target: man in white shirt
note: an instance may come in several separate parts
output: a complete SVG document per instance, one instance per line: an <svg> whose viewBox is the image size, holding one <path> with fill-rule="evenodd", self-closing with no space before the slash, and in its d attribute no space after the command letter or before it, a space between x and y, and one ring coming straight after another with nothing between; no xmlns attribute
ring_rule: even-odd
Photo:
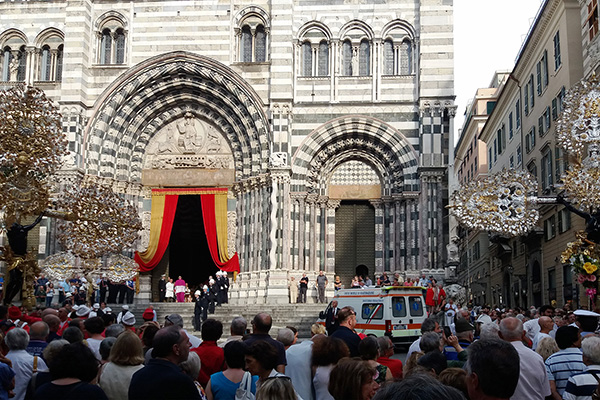
<svg viewBox="0 0 600 400"><path fill-rule="evenodd" d="M509 317L501 321L499 335L501 339L511 343L519 355L520 361L520 375L516 390L510 400L544 400L545 397L550 395L551 391L543 358L523 344L525 333L522 322L518 319L513 317Z"/></svg>
<svg viewBox="0 0 600 400"><path fill-rule="evenodd" d="M554 324L552 318L546 316L542 316L537 320L540 327L540 330L533 339L532 350L536 350L539 343L543 338L547 337L551 337L549 333L553 330Z"/></svg>
<svg viewBox="0 0 600 400"><path fill-rule="evenodd" d="M540 326L536 318L531 320L524 322L524 328L526 332L527 337L532 341L533 341L535 337L540 330ZM539 312L540 317L545 316L552 318L554 315L554 308L550 305L544 305L540 307ZM550 334L551 337L554 337L554 334L557 327L553 327L553 329Z"/></svg>
<svg viewBox="0 0 600 400"><path fill-rule="evenodd" d="M6 358L10 359L12 363L12 367L15 373L15 386L14 391L15 395L14 400L23 400L27 390L27 386L34 371L46 372L48 369L44 361L39 357L34 357L25 350L29 342L29 335L23 328L15 328L6 333L5 342L9 349Z"/></svg>
<svg viewBox="0 0 600 400"><path fill-rule="evenodd" d="M422 324L421 329L421 334L428 332L432 332L441 333L442 331L438 323L435 319L431 318L427 318ZM409 348L408 352L406 356L406 360L408 360L411 354L416 351L421 351L420 346L420 342L421 338L419 338L413 342Z"/></svg>

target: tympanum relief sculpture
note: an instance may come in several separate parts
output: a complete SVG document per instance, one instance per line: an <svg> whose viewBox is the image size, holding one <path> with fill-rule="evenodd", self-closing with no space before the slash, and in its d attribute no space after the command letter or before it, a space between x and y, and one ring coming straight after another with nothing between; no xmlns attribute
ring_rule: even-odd
<svg viewBox="0 0 600 400"><path fill-rule="evenodd" d="M224 137L217 127L204 120L196 118L192 113L187 112L183 117L165 126L153 137L147 148L144 169L170 169L189 168L212 169L233 169L233 158L232 153Z"/></svg>

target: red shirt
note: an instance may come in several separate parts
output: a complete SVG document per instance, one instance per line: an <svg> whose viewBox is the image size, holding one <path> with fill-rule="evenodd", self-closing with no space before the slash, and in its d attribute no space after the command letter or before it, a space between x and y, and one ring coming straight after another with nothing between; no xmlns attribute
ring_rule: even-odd
<svg viewBox="0 0 600 400"><path fill-rule="evenodd" d="M204 341L197 347L190 350L196 352L200 358L201 362L201 369L197 381L205 388L212 374L225 370L224 350L218 346L216 341Z"/></svg>
<svg viewBox="0 0 600 400"><path fill-rule="evenodd" d="M385 366L389 368L395 380L396 379L402 379L403 369L403 364L401 360L393 359L391 359L387 357L381 357L377 359L378 363Z"/></svg>

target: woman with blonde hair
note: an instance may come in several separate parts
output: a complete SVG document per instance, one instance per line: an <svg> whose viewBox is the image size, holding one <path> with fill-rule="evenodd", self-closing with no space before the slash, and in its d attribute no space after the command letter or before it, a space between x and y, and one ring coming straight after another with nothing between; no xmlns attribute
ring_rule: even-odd
<svg viewBox="0 0 600 400"><path fill-rule="evenodd" d="M258 390L256 394L256 400L297 400L298 398L293 386L289 377L285 376L274 376L266 379L263 384Z"/></svg>
<svg viewBox="0 0 600 400"><path fill-rule="evenodd" d="M144 358L141 341L137 335L130 330L126 330L120 334L111 349L108 363L103 365L98 384L104 391L110 400L128 399L128 391L132 375L143 367Z"/></svg>
<svg viewBox="0 0 600 400"><path fill-rule="evenodd" d="M544 362L551 355L558 352L560 350L554 338L550 337L543 337L538 344L535 352L542 356Z"/></svg>

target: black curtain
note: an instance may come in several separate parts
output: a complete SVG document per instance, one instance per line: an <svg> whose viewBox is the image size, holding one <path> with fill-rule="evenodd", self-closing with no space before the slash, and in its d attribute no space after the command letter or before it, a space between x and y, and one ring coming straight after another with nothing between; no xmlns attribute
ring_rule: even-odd
<svg viewBox="0 0 600 400"><path fill-rule="evenodd" d="M203 222L200 195L180 195L178 201L169 244L169 274L175 281L180 274L192 290L207 282L209 275L215 276L217 268L212 261L208 246Z"/></svg>

